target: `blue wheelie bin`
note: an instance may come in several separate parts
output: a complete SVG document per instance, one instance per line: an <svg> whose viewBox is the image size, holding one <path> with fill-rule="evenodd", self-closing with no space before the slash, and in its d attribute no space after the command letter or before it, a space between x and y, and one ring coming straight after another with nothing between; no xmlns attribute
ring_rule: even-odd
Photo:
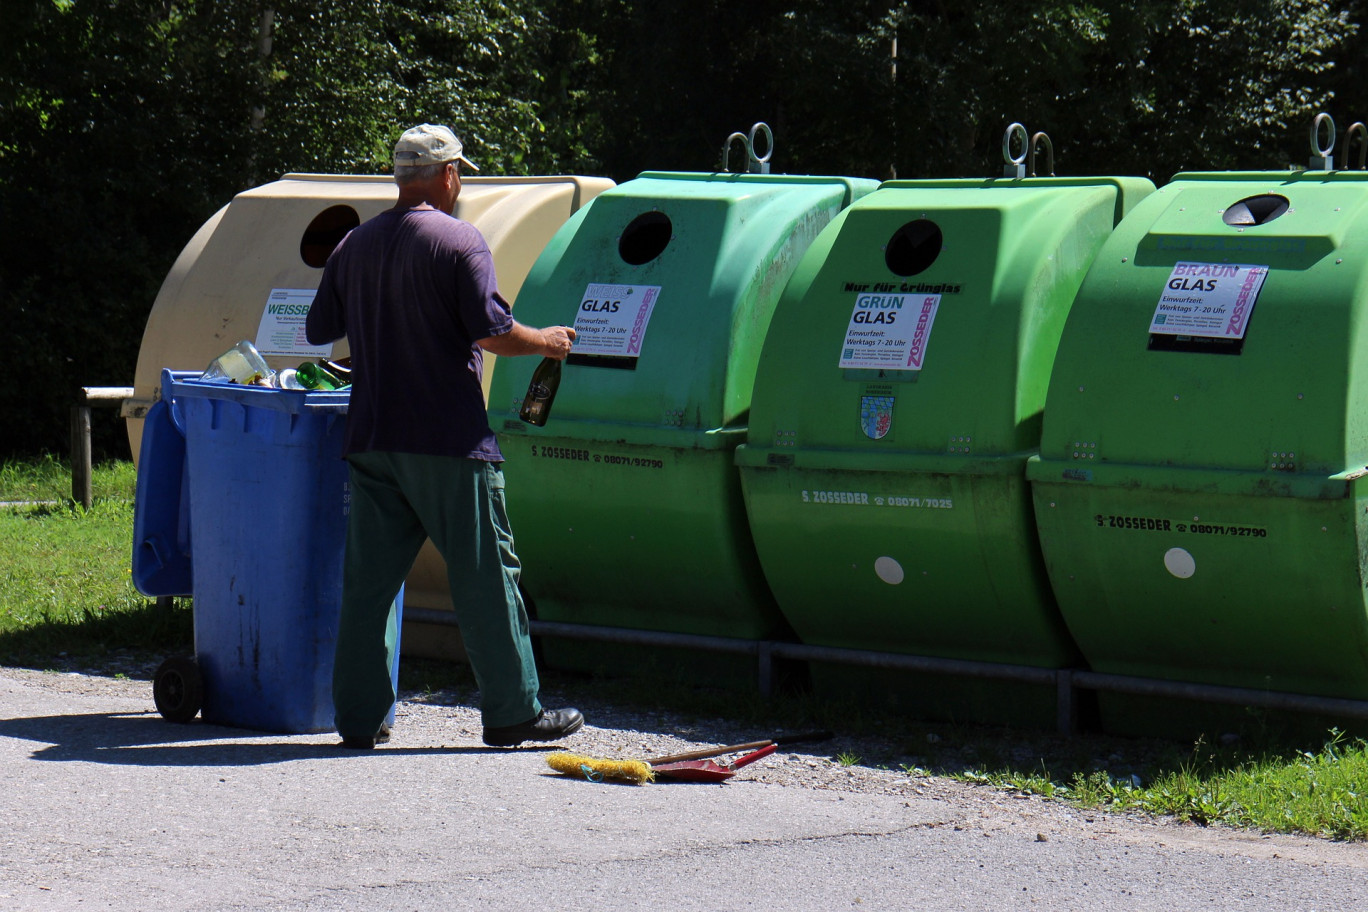
<svg viewBox="0 0 1368 912"><path fill-rule="evenodd" d="M144 429L137 485L133 555L133 583L147 596L193 596L194 656L167 660L153 684L159 710L169 719L186 722L199 708L206 722L260 730L295 733L325 731L333 728L332 680L349 497L347 466L341 457L349 392L308 392L200 381L197 373L166 371L162 380L163 399L149 411ZM397 682L402 591L392 616L391 680Z"/></svg>

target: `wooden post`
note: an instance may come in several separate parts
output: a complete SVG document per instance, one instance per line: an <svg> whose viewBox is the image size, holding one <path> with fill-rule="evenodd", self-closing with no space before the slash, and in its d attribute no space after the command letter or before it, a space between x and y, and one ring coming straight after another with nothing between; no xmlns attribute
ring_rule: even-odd
<svg viewBox="0 0 1368 912"><path fill-rule="evenodd" d="M89 405L82 403L71 408L72 486L72 499L88 510L93 506L91 454L91 418Z"/></svg>
<svg viewBox="0 0 1368 912"><path fill-rule="evenodd" d="M91 406L117 406L134 394L134 389L129 387L83 387L78 391L77 404L71 408L71 453L72 501L81 503L88 511L93 504L91 426Z"/></svg>

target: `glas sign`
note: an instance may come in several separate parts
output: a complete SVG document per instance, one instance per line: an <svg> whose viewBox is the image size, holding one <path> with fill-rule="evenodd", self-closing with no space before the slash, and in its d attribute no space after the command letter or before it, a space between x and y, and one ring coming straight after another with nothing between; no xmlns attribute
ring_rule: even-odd
<svg viewBox="0 0 1368 912"><path fill-rule="evenodd" d="M1152 317L1149 332L1153 335L1190 336L1235 340L1243 340L1255 304L1269 270L1268 266L1180 262L1173 267Z"/></svg>
<svg viewBox="0 0 1368 912"><path fill-rule="evenodd" d="M839 368L903 370L920 371L922 367L941 295L861 293L856 296L841 348Z"/></svg>
<svg viewBox="0 0 1368 912"><path fill-rule="evenodd" d="M661 290L660 286L589 284L582 296L573 325L576 335L571 355L636 359L640 355L645 334L653 308Z"/></svg>

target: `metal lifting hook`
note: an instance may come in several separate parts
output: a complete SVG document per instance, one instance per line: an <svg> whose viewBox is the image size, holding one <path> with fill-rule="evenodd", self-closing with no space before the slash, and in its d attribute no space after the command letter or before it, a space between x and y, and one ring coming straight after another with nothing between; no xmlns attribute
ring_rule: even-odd
<svg viewBox="0 0 1368 912"><path fill-rule="evenodd" d="M1341 158L1346 168L1364 170L1368 159L1368 127L1362 122L1354 122L1346 132L1341 150ZM1350 165L1350 155L1356 135L1359 138L1357 164Z"/></svg>
<svg viewBox="0 0 1368 912"><path fill-rule="evenodd" d="M1336 137L1335 123L1328 113L1322 112L1314 118L1310 131L1310 140L1311 154L1309 170L1317 170L1334 171L1334 166L1333 150ZM1327 142L1322 145L1320 141L1321 127L1323 123L1328 125L1329 131Z"/></svg>
<svg viewBox="0 0 1368 912"><path fill-rule="evenodd" d="M763 121L753 125L748 135L736 131L727 138L722 151L722 172L730 172L729 157L732 144L739 139L742 143L747 155L747 171L751 173L768 174L770 170L769 162L774 150L774 141L771 129ZM756 154L755 147L756 135L763 130L766 144L766 151L763 157Z"/></svg>
<svg viewBox="0 0 1368 912"><path fill-rule="evenodd" d="M1004 176L1018 179L1037 176L1036 159L1038 149L1043 143L1046 159L1046 175L1054 176L1053 144L1046 133L1040 131L1031 136L1022 123L1012 123L1005 132L1002 145L1002 150L1005 163ZM1013 139L1019 139L1021 150L1020 155L1014 155L1012 151Z"/></svg>
<svg viewBox="0 0 1368 912"><path fill-rule="evenodd" d="M1043 142L1046 155L1047 176L1054 177L1054 170L1053 149L1051 140L1045 132L1038 132L1032 136L1028 160L1028 171L1032 177L1038 176L1035 162L1039 146Z"/></svg>
<svg viewBox="0 0 1368 912"><path fill-rule="evenodd" d="M1029 154L1030 142L1028 132L1022 123L1012 123L1006 130L1003 138L1002 151L1005 164L1003 176L1011 178L1023 178L1027 176L1027 171L1025 163ZM1013 155L1011 150L1013 138L1020 138L1021 152L1019 156Z"/></svg>

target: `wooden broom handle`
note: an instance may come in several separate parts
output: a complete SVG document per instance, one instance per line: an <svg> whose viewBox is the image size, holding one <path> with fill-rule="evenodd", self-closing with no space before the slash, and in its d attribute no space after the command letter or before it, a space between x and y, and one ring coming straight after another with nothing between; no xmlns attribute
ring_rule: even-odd
<svg viewBox="0 0 1368 912"><path fill-rule="evenodd" d="M669 763L710 758L737 751L759 749L775 743L771 740L758 741L700 750L648 759L647 764L654 766Z"/></svg>
<svg viewBox="0 0 1368 912"><path fill-rule="evenodd" d="M675 762L704 759L744 750L754 750L773 745L801 742L826 740L832 737L832 733L823 731L796 735L782 736L777 738L694 751L649 759L644 762L652 766Z"/></svg>

